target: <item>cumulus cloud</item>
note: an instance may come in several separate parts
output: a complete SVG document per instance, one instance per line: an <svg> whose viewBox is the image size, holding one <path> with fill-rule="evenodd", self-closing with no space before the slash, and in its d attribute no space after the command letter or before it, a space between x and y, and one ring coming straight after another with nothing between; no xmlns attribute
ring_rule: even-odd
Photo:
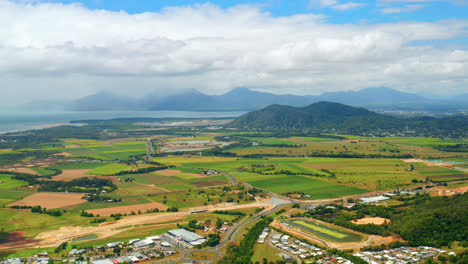
<svg viewBox="0 0 468 264"><path fill-rule="evenodd" d="M339 3L338 1L334 0L311 0L309 5L313 8L331 8L336 10L343 11L359 8L366 6L368 4L353 2Z"/></svg>
<svg viewBox="0 0 468 264"><path fill-rule="evenodd" d="M346 2L348 3L339 4L332 6L332 8L337 10L344 11L359 8L366 6L366 4L362 3L350 2Z"/></svg>
<svg viewBox="0 0 468 264"><path fill-rule="evenodd" d="M404 13L409 12L413 12L418 10L424 7L424 5L405 5L407 6L399 7L389 7L381 9L381 13L385 14Z"/></svg>
<svg viewBox="0 0 468 264"><path fill-rule="evenodd" d="M196 88L209 93L221 93L240 85L276 93L317 94L325 91L348 90L383 85L409 91L462 92L466 87L468 76L468 50L459 48L442 48L429 45L410 45L416 41L448 40L467 35L468 20L453 20L430 23L416 22L404 22L374 25L328 24L322 15L305 14L282 17L274 17L254 6L242 5L226 9L210 4L166 8L161 11L136 14L88 9L78 4L20 3L0 0L0 25L7 25L0 28L0 89L4 92L0 100L11 101L18 100L18 93L25 100L47 97L75 97L105 89L133 95L153 90L163 93L172 89Z"/></svg>

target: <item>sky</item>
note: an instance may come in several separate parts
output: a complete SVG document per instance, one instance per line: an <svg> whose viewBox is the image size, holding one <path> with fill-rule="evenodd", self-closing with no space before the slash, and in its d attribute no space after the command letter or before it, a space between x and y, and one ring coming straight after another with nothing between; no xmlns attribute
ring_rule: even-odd
<svg viewBox="0 0 468 264"><path fill-rule="evenodd" d="M243 87L280 94L320 94L324 92L351 90L383 86L414 93L453 95L468 92L468 0L379 0L373 1L349 0L315 0L215 1L171 0L162 1L86 0L78 1L0 0L0 105L22 104L32 101L80 98L103 90L135 97L151 92L163 95L187 89L197 89L208 94L222 94L236 87Z"/></svg>

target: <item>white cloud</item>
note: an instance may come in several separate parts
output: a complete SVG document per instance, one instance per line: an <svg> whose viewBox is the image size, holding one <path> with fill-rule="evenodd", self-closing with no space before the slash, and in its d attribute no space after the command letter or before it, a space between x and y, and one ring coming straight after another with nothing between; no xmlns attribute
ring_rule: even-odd
<svg viewBox="0 0 468 264"><path fill-rule="evenodd" d="M331 8L336 10L343 11L359 8L366 6L368 4L352 2L340 3L338 1L334 0L311 0L310 3L310 7L315 8Z"/></svg>
<svg viewBox="0 0 468 264"><path fill-rule="evenodd" d="M2 102L57 97L74 97L105 89L131 94L157 90L163 93L171 89L196 88L209 93L221 93L240 85L279 93L314 94L326 91L346 90L385 85L399 89L453 92L463 92L468 82L468 50L461 48L442 48L429 45L417 46L408 45L414 41L446 40L466 36L467 20L453 20L430 23L416 22L405 22L371 25L348 25L326 24L322 15L308 14L283 17L273 17L253 6L244 5L225 9L209 4L167 8L157 13L131 14L98 10L89 10L78 4L67 5L46 3L24 4L0 0L0 25L7 25L0 28L0 86Z"/></svg>
<svg viewBox="0 0 468 264"><path fill-rule="evenodd" d="M405 5L407 6L399 7L389 7L381 9L381 13L385 14L404 13L413 12L418 10L424 7L424 5Z"/></svg>
<svg viewBox="0 0 468 264"><path fill-rule="evenodd" d="M366 6L367 5L363 3L349 2L347 3L339 4L332 6L332 8L337 10L344 11L359 8Z"/></svg>
<svg viewBox="0 0 468 264"><path fill-rule="evenodd" d="M338 4L337 0L310 0L310 6L313 7L327 7L332 6Z"/></svg>

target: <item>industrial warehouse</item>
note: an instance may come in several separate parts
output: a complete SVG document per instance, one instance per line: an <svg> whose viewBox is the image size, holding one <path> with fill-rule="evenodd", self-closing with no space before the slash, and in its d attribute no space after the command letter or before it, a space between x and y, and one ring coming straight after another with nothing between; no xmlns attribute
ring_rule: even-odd
<svg viewBox="0 0 468 264"><path fill-rule="evenodd" d="M183 229L177 229L175 230L171 230L167 232L168 236L169 237L180 242L184 242L185 243L187 247L191 247L203 244L206 240L205 238L193 232Z"/></svg>

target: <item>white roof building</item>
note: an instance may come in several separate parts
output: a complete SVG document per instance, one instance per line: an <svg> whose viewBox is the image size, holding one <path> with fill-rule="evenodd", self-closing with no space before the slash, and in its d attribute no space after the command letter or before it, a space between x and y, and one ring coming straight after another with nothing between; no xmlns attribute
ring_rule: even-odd
<svg viewBox="0 0 468 264"><path fill-rule="evenodd" d="M136 248L140 248L147 247L154 245L156 243L153 240L149 239L145 239L134 243L134 247Z"/></svg>
<svg viewBox="0 0 468 264"><path fill-rule="evenodd" d="M378 196L366 198L360 198L361 202L366 203L377 203L383 201L388 200L391 198L384 196L380 195L382 196Z"/></svg>
<svg viewBox="0 0 468 264"><path fill-rule="evenodd" d="M176 238L181 240L194 246L199 245L206 241L206 239L202 236L184 229L175 229L177 230L172 230L168 231L168 234Z"/></svg>

